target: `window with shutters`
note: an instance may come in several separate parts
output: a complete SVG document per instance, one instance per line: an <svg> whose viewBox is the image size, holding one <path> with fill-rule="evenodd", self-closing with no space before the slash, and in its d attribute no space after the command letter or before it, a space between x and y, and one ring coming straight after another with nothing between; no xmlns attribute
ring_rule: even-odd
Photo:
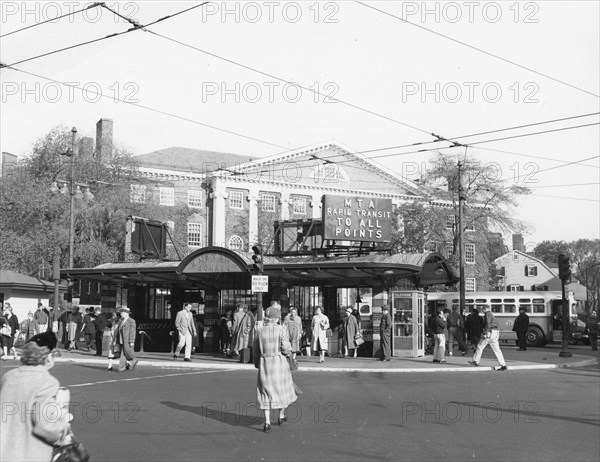
<svg viewBox="0 0 600 462"><path fill-rule="evenodd" d="M537 266L535 265L525 265L525 276L530 277L537 276Z"/></svg>

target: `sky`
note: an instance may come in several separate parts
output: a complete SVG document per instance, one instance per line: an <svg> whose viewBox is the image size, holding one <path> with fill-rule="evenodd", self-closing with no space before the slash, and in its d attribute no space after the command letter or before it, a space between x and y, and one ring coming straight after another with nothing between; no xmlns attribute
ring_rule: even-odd
<svg viewBox="0 0 600 462"><path fill-rule="evenodd" d="M532 194L521 198L513 214L528 226L524 234L527 251L543 240L599 239L600 235L599 89L600 75L599 1L484 2L207 2L105 2L114 12L146 25L172 14L194 8L130 33L131 23L102 7L76 12L91 3L2 1L1 6L0 61L11 67L1 69L0 150L25 157L36 140L58 125L77 128L79 136L95 136L95 123L101 118L113 119L115 143L137 155L175 146L261 157L312 145L336 141L411 179L425 172L435 149L451 146L446 142L430 143L436 135L469 146L440 150L457 158L466 154L483 162L490 175L531 188ZM45 56L41 55L117 33L122 34ZM67 17L22 30L27 27L63 15Z"/></svg>

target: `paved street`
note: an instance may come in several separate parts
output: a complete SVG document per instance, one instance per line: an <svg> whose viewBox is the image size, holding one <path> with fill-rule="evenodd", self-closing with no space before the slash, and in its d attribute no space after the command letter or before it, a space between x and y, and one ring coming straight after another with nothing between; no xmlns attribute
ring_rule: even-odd
<svg viewBox="0 0 600 462"><path fill-rule="evenodd" d="M564 369L475 373L471 372L399 373L324 372L301 370L293 375L304 392L295 406L289 409L289 422L265 435L254 403L256 375L255 370L225 369L186 369L148 367L121 374L106 372L98 365L75 363L56 365L53 371L62 384L71 388L75 433L87 446L95 461L280 460L480 460L484 461L527 460L597 460L600 453L599 428L599 365ZM12 366L4 363L2 373Z"/></svg>

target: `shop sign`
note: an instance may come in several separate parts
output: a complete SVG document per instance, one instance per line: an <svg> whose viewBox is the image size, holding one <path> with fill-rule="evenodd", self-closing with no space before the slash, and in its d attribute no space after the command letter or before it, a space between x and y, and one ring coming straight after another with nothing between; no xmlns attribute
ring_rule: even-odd
<svg viewBox="0 0 600 462"><path fill-rule="evenodd" d="M331 240L336 240L374 242L390 242L392 226L392 199L386 199L362 197L354 197L325 195L322 208L323 217L324 239Z"/></svg>
<svg viewBox="0 0 600 462"><path fill-rule="evenodd" d="M199 255L188 262L183 271L184 274L197 273L208 273L231 272L239 272L240 268L237 263L225 254L215 253L205 253Z"/></svg>

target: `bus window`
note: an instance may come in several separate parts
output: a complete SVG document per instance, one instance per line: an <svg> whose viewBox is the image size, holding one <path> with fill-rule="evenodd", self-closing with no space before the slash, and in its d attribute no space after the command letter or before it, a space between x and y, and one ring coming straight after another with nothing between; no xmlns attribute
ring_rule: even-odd
<svg viewBox="0 0 600 462"><path fill-rule="evenodd" d="M505 304L504 307L504 312L507 313L515 313L516 311L516 305L512 304Z"/></svg>
<svg viewBox="0 0 600 462"><path fill-rule="evenodd" d="M540 304L544 304L545 302L546 301L542 298L534 298L533 301L534 305L535 303Z"/></svg>
<svg viewBox="0 0 600 462"><path fill-rule="evenodd" d="M522 309L524 309L526 313L531 313L532 311L531 305L527 304L520 304L519 306L519 310ZM522 300L521 298L520 301Z"/></svg>
<svg viewBox="0 0 600 462"><path fill-rule="evenodd" d="M493 304L492 306L491 304L491 311L494 313L501 313L502 311L502 305L497 304Z"/></svg>
<svg viewBox="0 0 600 462"><path fill-rule="evenodd" d="M543 304L534 304L533 307L533 312L536 313L544 313L545 311L545 305Z"/></svg>
<svg viewBox="0 0 600 462"><path fill-rule="evenodd" d="M531 299L527 298L520 298L519 301L519 303L531 303Z"/></svg>
<svg viewBox="0 0 600 462"><path fill-rule="evenodd" d="M515 299L511 298L505 298L504 301L504 303L514 303L515 301Z"/></svg>
<svg viewBox="0 0 600 462"><path fill-rule="evenodd" d="M486 303L487 301L487 299L476 299L475 302L478 303Z"/></svg>
<svg viewBox="0 0 600 462"><path fill-rule="evenodd" d="M442 309L446 308L446 301L444 300L434 300L433 303L436 309Z"/></svg>
<svg viewBox="0 0 600 462"><path fill-rule="evenodd" d="M490 302L495 303L502 303L502 299L494 298L490 300L492 301Z"/></svg>
<svg viewBox="0 0 600 462"><path fill-rule="evenodd" d="M465 303L468 303L473 304L474 302L474 300L472 299L465 299ZM484 302L486 301L484 300L483 300Z"/></svg>

